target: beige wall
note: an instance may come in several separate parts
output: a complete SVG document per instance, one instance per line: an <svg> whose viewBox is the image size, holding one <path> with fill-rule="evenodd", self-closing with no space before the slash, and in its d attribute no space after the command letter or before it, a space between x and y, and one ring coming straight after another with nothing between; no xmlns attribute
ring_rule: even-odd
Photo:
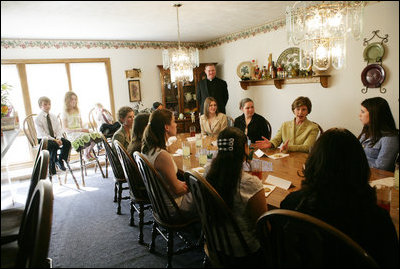
<svg viewBox="0 0 400 269"><path fill-rule="evenodd" d="M259 64L267 64L268 53L272 53L274 61L278 58L281 52L289 47L286 42L286 33L284 28L268 33L230 43L224 44L218 47L200 51L200 62L218 62L217 75L227 81L230 96L227 106L227 114L235 117L241 114L238 108L239 100L245 97L251 97L255 102L256 112L264 116L271 122L274 135L282 122L292 118L290 107L293 100L300 95L308 96L313 103L313 110L309 117L312 121L317 121L325 129L335 126L339 126L347 128L357 135L361 131L361 126L358 117L361 101L368 97L381 96L388 101L395 117L397 128L399 124L399 61L399 3L385 1L368 5L365 9L363 38L371 36L371 31L379 29L382 34L389 34L389 41L386 45L386 52L383 63L387 76L383 86L388 90L386 94L379 93L379 89L370 89L366 95L361 93L362 84L360 77L362 70L366 65L362 56L364 48L362 40L356 41L349 39L347 45L347 68L339 71L334 70L330 72L329 88L323 88L318 84L312 84L284 85L280 91L271 85L249 87L247 91L241 89L236 71L239 62L257 59ZM116 108L126 105L134 105L129 102L127 78L124 71L133 68L142 68L141 82L142 94L142 101L146 107L150 107L154 101L161 101L160 81L157 65L162 64L161 49L75 49L71 48L53 49L28 48L24 49L5 49L1 48L1 59L32 59L55 58L111 58L111 64L115 103Z"/></svg>
<svg viewBox="0 0 400 269"><path fill-rule="evenodd" d="M286 33L284 29L227 44L205 51L202 58L203 61L215 61L219 63L217 70L217 76L224 78L227 82L230 96L227 106L227 114L236 117L242 113L238 108L240 100L246 96L254 100L256 112L267 118L271 123L274 135L283 121L290 120L293 116L290 105L297 96L306 96L311 99L313 106L309 119L318 122L324 130L333 127L345 127L357 135L361 130L361 125L358 116L360 109L360 103L366 98L381 96L388 101L395 118L397 129L399 125L399 25L399 2L382 2L369 5L365 8L364 19L364 34L360 40L349 39L347 43L347 68L338 71L332 70L328 88L324 88L319 84L296 84L284 85L279 91L274 85L252 86L246 91L240 87L239 78L236 74L237 66L243 61L250 61L257 58L259 65L266 65L268 54L272 52L272 57L275 62L280 54L289 46L286 41ZM383 63L387 75L383 86L388 90L385 94L380 93L378 89L369 89L366 95L360 92L363 87L361 80L361 73L367 64L363 59L363 37L370 39L372 30L380 30L380 34L389 34L389 41L385 44L386 50ZM373 41L380 41L378 38Z"/></svg>

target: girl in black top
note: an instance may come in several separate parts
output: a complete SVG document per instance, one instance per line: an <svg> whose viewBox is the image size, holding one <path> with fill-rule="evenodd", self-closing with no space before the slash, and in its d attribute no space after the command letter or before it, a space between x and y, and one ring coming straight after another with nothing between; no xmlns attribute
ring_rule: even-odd
<svg viewBox="0 0 400 269"><path fill-rule="evenodd" d="M262 116L256 113L254 109L254 102L249 98L245 98L240 101L240 108L243 112L243 114L235 119L234 123L234 127L236 127L243 131L251 141L253 143L259 140L262 140L262 136L270 140L271 134L271 127L269 122Z"/></svg>

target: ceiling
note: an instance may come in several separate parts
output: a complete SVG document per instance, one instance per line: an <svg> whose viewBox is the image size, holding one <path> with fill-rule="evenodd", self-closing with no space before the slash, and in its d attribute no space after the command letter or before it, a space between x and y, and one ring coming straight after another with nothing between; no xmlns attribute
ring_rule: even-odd
<svg viewBox="0 0 400 269"><path fill-rule="evenodd" d="M293 5L296 1L159 1L1 1L1 38L18 39L57 39L80 40L117 40L140 41L177 41L177 31L176 8L171 5L182 2L183 6L179 8L179 17L181 38L181 42L206 42L230 34L238 32L276 20L284 18L286 6Z"/></svg>

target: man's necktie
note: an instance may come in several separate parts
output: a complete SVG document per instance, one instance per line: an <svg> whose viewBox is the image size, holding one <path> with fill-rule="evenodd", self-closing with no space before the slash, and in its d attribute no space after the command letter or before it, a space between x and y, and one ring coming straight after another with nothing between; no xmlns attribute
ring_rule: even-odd
<svg viewBox="0 0 400 269"><path fill-rule="evenodd" d="M49 130L50 136L54 138L55 138L53 129L52 124L50 119L50 115L48 114L46 118L47 118L47 122Z"/></svg>

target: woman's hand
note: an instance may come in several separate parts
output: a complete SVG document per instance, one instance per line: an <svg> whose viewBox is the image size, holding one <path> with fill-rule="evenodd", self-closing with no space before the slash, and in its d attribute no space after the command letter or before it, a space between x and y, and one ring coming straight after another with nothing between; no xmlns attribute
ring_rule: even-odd
<svg viewBox="0 0 400 269"><path fill-rule="evenodd" d="M263 140L260 140L255 142L255 146L260 149L271 148L272 146L272 145L268 139L263 136L262 137Z"/></svg>
<svg viewBox="0 0 400 269"><path fill-rule="evenodd" d="M286 151L284 152L286 152L288 148L289 138L282 146L280 150L280 152Z"/></svg>

